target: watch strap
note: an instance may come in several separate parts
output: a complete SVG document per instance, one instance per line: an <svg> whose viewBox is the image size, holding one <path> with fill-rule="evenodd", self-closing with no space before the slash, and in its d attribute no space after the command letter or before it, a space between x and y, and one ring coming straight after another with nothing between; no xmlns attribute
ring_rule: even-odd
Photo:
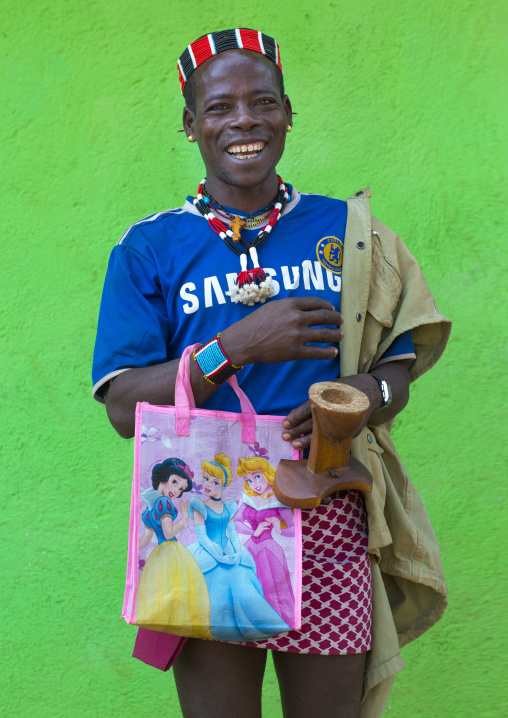
<svg viewBox="0 0 508 718"><path fill-rule="evenodd" d="M383 378L373 374L369 374L377 381L381 394L382 398L382 402L380 407L375 411L379 411L384 408L385 408L391 404L392 400L392 394L390 384Z"/></svg>

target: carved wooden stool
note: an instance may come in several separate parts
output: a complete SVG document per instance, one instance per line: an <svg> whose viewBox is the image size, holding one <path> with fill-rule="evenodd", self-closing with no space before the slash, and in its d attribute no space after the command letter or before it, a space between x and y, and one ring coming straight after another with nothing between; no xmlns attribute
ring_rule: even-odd
<svg viewBox="0 0 508 718"><path fill-rule="evenodd" d="M311 385L309 392L313 422L313 430L309 458L296 461L282 459L277 469L273 487L275 495L280 502L290 507L311 509L317 507L325 497L339 490L359 489L365 492L371 492L373 480L369 471L356 458L349 456L352 439L362 423L369 406L369 401L363 392L347 385L330 382L321 382Z"/></svg>

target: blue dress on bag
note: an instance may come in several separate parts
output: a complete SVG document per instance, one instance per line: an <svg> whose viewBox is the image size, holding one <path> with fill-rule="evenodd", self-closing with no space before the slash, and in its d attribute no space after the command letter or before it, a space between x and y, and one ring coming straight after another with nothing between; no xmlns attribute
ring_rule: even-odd
<svg viewBox="0 0 508 718"><path fill-rule="evenodd" d="M262 586L255 572L255 563L249 552L241 545L241 561L236 565L229 565L218 562L198 540L187 547L192 554L203 572L210 598L210 631L218 640L241 641L250 641L257 640L290 630L289 626L264 598ZM222 515L208 508L200 498L191 497L189 510L192 519L196 510L203 516L206 533L220 555L229 556L235 555L235 550L231 541L227 535L227 525L237 512L237 504L232 500L225 501Z"/></svg>

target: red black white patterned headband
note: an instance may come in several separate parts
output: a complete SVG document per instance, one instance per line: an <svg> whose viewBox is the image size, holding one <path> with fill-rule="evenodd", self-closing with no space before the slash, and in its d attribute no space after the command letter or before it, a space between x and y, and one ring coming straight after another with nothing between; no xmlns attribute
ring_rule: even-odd
<svg viewBox="0 0 508 718"><path fill-rule="evenodd" d="M193 71L212 56L228 50L240 49L251 50L264 55L275 63L282 72L279 47L275 39L255 30L243 29L232 29L210 33L190 44L181 55L178 61L178 68L182 95L184 91L185 85Z"/></svg>

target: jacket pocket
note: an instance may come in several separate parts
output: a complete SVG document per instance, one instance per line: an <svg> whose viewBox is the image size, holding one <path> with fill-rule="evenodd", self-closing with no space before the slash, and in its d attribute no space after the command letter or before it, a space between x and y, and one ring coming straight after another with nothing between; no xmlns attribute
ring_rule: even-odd
<svg viewBox="0 0 508 718"><path fill-rule="evenodd" d="M376 355L379 345L388 337L393 326L401 290L400 279L397 274L385 259L377 243L373 241L372 248L372 266L368 300L359 359L359 365L360 371L367 370L373 357Z"/></svg>

